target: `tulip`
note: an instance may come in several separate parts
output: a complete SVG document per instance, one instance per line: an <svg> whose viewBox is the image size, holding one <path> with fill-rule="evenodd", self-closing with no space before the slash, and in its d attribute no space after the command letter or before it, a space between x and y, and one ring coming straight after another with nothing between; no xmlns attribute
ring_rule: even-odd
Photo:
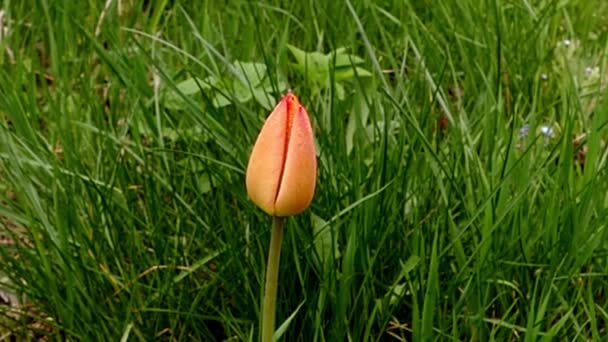
<svg viewBox="0 0 608 342"><path fill-rule="evenodd" d="M313 134L308 114L295 95L290 91L281 100L270 114L259 133L251 154L246 173L246 184L248 195L254 203L267 213L273 216L273 221L266 274L266 279L262 311L261 342L273 342L278 274L281 245L284 231L285 217L301 213L309 206L314 195L316 179L316 157Z"/></svg>
<svg viewBox="0 0 608 342"><path fill-rule="evenodd" d="M294 215L300 213L310 205L314 194L316 179L316 156L312 129L306 110L299 102L296 96L289 91L281 100L266 120L258 136L252 151L247 169L246 182L248 194L252 201L268 214L281 217Z"/></svg>

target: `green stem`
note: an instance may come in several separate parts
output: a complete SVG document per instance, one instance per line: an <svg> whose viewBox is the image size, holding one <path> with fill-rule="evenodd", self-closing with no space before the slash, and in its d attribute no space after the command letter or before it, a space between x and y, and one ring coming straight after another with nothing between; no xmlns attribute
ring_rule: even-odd
<svg viewBox="0 0 608 342"><path fill-rule="evenodd" d="M285 217L273 217L272 231L266 272L266 277L265 290L263 302L261 339L262 342L273 342L273 337L274 333L277 289L279 268L281 247L284 231Z"/></svg>

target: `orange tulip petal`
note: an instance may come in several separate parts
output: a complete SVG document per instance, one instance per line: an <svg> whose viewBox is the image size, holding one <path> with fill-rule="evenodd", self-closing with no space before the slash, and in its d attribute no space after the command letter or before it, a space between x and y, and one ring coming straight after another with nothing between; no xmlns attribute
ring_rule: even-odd
<svg viewBox="0 0 608 342"><path fill-rule="evenodd" d="M247 169L246 180L246 185L249 196L253 202L270 215L274 215L274 205L280 182L283 169L286 149L285 142L287 119L287 102L281 101L269 116L263 126L258 136L250 157Z"/></svg>
<svg viewBox="0 0 608 342"><path fill-rule="evenodd" d="M298 214L309 206L313 198L315 189L316 177L316 157L313 134L308 115L303 107L300 106L293 118L283 175L275 204L275 216L286 216Z"/></svg>
<svg viewBox="0 0 608 342"><path fill-rule="evenodd" d="M279 103L268 117L259 134L251 154L247 169L246 182L248 194L252 201L270 215L281 216L294 215L304 210L311 203L314 193L316 178L316 157L313 134L308 115L305 110L300 104L296 96L289 92Z"/></svg>

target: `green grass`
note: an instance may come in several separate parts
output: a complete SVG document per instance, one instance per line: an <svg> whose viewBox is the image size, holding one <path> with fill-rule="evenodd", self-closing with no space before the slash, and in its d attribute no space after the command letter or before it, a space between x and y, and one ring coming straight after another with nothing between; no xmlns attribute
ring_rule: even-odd
<svg viewBox="0 0 608 342"><path fill-rule="evenodd" d="M97 341L101 340L257 340L271 219L247 199L243 175L252 144L269 110L288 88L293 89L310 114L316 136L319 170L316 196L309 210L287 221L280 268L276 326L288 321L282 341L572 340L605 340L608 336L608 148L608 99L604 98L608 82L608 4L601 0L527 1L227 1L148 1L132 0L100 1L6 1L2 2L4 28L0 48L0 293L15 295L9 306L0 301L0 338ZM552 128L552 137L541 134L542 125Z"/></svg>

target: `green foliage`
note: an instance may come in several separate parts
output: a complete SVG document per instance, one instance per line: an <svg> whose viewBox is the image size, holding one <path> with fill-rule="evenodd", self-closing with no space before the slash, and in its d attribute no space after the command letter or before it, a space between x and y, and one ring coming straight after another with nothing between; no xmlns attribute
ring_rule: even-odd
<svg viewBox="0 0 608 342"><path fill-rule="evenodd" d="M317 193L310 210L288 220L280 268L276 336L285 341L570 340L605 340L608 336L608 176L608 100L605 95L608 77L608 4L602 1L307 1L40 1L4 1L0 7L0 276L0 339L99 340L257 340L270 220L247 199L243 178L250 150L265 117L287 89L292 89L310 113L316 136L319 167Z"/></svg>
<svg viewBox="0 0 608 342"><path fill-rule="evenodd" d="M212 99L212 104L217 108L225 107L233 103L246 103L254 99L265 109L270 110L274 105L274 101L272 101L268 94L273 91L273 85L270 83L266 65L259 63L251 63L238 61L228 67L234 71L234 76L225 80L220 80L213 76L209 76L202 80L195 77L189 78L177 84L174 89L167 89L165 98L163 102L165 107L172 110L184 110L186 106L183 99L184 96L191 96L201 92L205 92L211 96L211 89L215 90L215 94ZM283 93L286 89L286 85L284 81L279 81L277 90ZM229 98L227 94L231 94L234 98Z"/></svg>
<svg viewBox="0 0 608 342"><path fill-rule="evenodd" d="M293 65L295 70L303 76L307 84L311 89L322 88L334 88L339 99L344 101L345 91L341 83L343 81L358 79L361 77L369 77L373 75L370 72L356 65L364 64L364 59L353 55L347 54L345 48L339 48L332 52L327 54L323 54L318 52L305 52L292 45L287 46L297 62Z"/></svg>

